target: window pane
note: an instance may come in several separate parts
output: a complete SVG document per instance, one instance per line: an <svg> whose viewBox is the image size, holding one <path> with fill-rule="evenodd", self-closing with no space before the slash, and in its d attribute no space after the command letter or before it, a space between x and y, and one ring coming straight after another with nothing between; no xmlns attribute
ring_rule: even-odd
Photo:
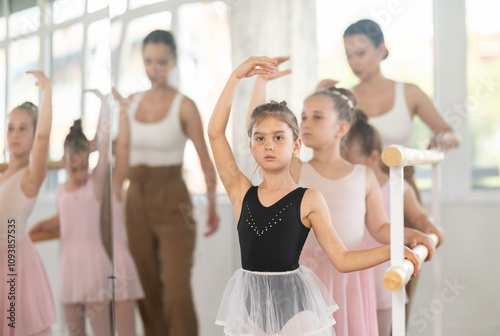
<svg viewBox="0 0 500 336"><path fill-rule="evenodd" d="M5 161L4 151L5 139L4 132L6 129L5 121L6 119L5 102L6 74L6 63L5 50L0 48L0 128L2 136L0 136L0 163Z"/></svg>
<svg viewBox="0 0 500 336"><path fill-rule="evenodd" d="M397 7L390 7L395 3L382 0L367 0L342 3L342 10L339 10L339 2L327 0L317 0L317 25L319 78L333 78L341 81L338 86L350 88L357 84L358 80L352 72L346 60L343 42L343 33L349 25L361 19L371 19L379 23L384 33L385 41L390 56L381 64L383 74L392 80L408 82L418 85L431 99L434 95L433 15L432 0L424 0L416 2L401 2ZM426 148L431 137L431 130L418 118L414 118L412 142L412 148ZM417 178L417 184L421 188L431 185L430 178ZM419 165L417 169L417 175L428 176L429 167Z"/></svg>
<svg viewBox="0 0 500 336"><path fill-rule="evenodd" d="M38 105L39 98L38 95L38 88L34 85L35 81L32 75L25 74L27 70L35 70L39 68L39 39L36 35L32 37L21 39L10 44L9 49L9 76L7 88L8 104L8 111L28 100Z"/></svg>
<svg viewBox="0 0 500 336"><path fill-rule="evenodd" d="M19 40L10 44L8 52L9 62L9 74L7 88L8 105L6 113L9 113L15 107L26 101L30 101L39 106L39 91L35 84L35 80L33 76L25 72L29 70L35 70L39 68L39 40L37 36L32 37Z"/></svg>
<svg viewBox="0 0 500 336"><path fill-rule="evenodd" d="M16 36L26 34L35 31L39 28L40 24L40 11L39 7L34 7L18 12L14 13L9 16L9 32L10 36Z"/></svg>
<svg viewBox="0 0 500 336"><path fill-rule="evenodd" d="M110 93L111 84L110 77L110 61L109 38L109 20L105 19L91 24L88 29L88 37L86 55L86 66L85 77L86 89L98 89L105 95ZM101 103L100 99L90 92L85 95L84 131L91 137L95 132L99 115Z"/></svg>
<svg viewBox="0 0 500 336"><path fill-rule="evenodd" d="M65 0L56 0L53 4L53 20L55 24L57 24L83 15L85 10L85 0L73 0L69 1Z"/></svg>
<svg viewBox="0 0 500 336"><path fill-rule="evenodd" d="M81 116L82 82L81 63L81 59L83 40L83 24L79 23L74 25L57 30L53 34L53 42L52 49L53 57L52 74L53 96L53 130L51 136L51 158L56 160L61 158L63 153L63 149L61 145L73 121Z"/></svg>
<svg viewBox="0 0 500 336"><path fill-rule="evenodd" d="M465 104L469 119L469 124L473 188L483 188L500 187L500 178L499 174L500 164L500 120L498 110L500 103L500 93L497 88L500 76L500 22L497 15L500 11L500 2L480 0L473 1L467 0L466 5L467 44L467 84L468 94Z"/></svg>
<svg viewBox="0 0 500 336"><path fill-rule="evenodd" d="M2 16L1 18L0 16L0 40L4 40L6 37L6 18Z"/></svg>
<svg viewBox="0 0 500 336"><path fill-rule="evenodd" d="M157 3L162 1L164 0L129 0L129 8L132 9L145 6L150 4Z"/></svg>
<svg viewBox="0 0 500 336"><path fill-rule="evenodd" d="M183 5L179 7L179 33L176 40L178 47L178 62L180 78L180 91L195 102L200 112L204 126L206 126L221 91L231 71L230 33L227 18L227 11L226 4L222 2L205 2ZM206 192L204 175L194 145L188 141L184 158L184 177L191 193L202 193ZM231 129L227 134L232 134Z"/></svg>
<svg viewBox="0 0 500 336"><path fill-rule="evenodd" d="M119 70L119 64L118 60L119 60L118 48L123 35L123 21L115 21L111 23L110 38L110 45L111 57L112 61L111 64L112 70L111 68L112 73L116 75Z"/></svg>
<svg viewBox="0 0 500 336"><path fill-rule="evenodd" d="M127 0L112 0L110 4L110 17L112 18L122 14L126 11L127 7Z"/></svg>
<svg viewBox="0 0 500 336"><path fill-rule="evenodd" d="M109 0L86 0L88 1L87 6L87 12L90 13L100 10L109 6L110 2ZM112 0L115 1L117 0Z"/></svg>
<svg viewBox="0 0 500 336"><path fill-rule="evenodd" d="M161 29L170 30L171 26L171 12L162 12L133 20L128 25L125 39L120 56L121 57L120 64L121 71L119 73L120 77L119 84L119 90L121 94L125 96L141 90L146 90L151 86L147 78L144 69L142 57L142 42L148 33L156 29Z"/></svg>

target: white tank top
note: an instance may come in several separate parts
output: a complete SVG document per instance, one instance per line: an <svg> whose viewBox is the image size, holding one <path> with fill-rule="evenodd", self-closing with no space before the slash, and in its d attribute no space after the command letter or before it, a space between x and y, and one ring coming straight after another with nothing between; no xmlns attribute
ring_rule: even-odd
<svg viewBox="0 0 500 336"><path fill-rule="evenodd" d="M137 108L144 94L143 92L135 95L128 109L130 124L130 166L146 165L151 167L181 165L183 161L184 151L186 142L188 138L183 132L180 120L180 106L184 96L179 92L174 96L169 111L163 119L157 122L152 123L148 123L137 121L136 116Z"/></svg>
<svg viewBox="0 0 500 336"><path fill-rule="evenodd" d="M381 115L368 118L368 122L377 129L381 137L383 149L394 144L410 147L412 132L412 117L406 102L405 91L405 86L403 82L395 82L395 93L393 106L391 110Z"/></svg>
<svg viewBox="0 0 500 336"><path fill-rule="evenodd" d="M348 249L360 249L363 239L365 231L366 195L366 166L358 164L355 165L351 173L341 179L333 180L325 178L318 173L310 163L303 162L301 168L298 184L303 187L314 189L319 191L323 194L329 209L333 226L343 242ZM313 246L320 246L314 234L310 233L306 241L306 245Z"/></svg>

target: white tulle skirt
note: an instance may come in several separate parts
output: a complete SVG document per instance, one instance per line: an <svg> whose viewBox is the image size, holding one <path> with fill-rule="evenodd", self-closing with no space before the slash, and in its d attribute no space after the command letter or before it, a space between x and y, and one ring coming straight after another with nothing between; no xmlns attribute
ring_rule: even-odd
<svg viewBox="0 0 500 336"><path fill-rule="evenodd" d="M251 335L255 336L276 335L284 336L335 335L333 328L335 321L332 314L338 307L331 295L314 273L306 267L300 266L297 270L286 272L252 272L241 269L237 270L228 283L217 315L216 324L224 327L224 334L232 336Z"/></svg>

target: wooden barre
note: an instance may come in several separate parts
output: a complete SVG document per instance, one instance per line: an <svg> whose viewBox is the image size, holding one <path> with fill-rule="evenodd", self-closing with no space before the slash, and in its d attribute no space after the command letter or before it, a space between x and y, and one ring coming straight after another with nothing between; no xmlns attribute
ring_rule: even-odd
<svg viewBox="0 0 500 336"><path fill-rule="evenodd" d="M424 164L435 164L441 162L444 158L444 153L434 150L421 150L409 148L397 145L393 145L388 147L383 151L382 156L382 160L387 166L392 167L397 167L410 166Z"/></svg>
<svg viewBox="0 0 500 336"><path fill-rule="evenodd" d="M53 170L62 169L65 167L63 161L50 161L48 164L48 170ZM0 163L0 173L3 173L8 167L8 163Z"/></svg>
<svg viewBox="0 0 500 336"><path fill-rule="evenodd" d="M409 260L404 259L402 266L390 267L383 277L383 283L386 289L391 291L395 291L406 285L410 279L414 271L414 267L413 263ZM417 255L421 263L427 258L428 254L428 248L424 245L417 245L413 250ZM427 236L432 240L434 247L438 244L438 236L432 233Z"/></svg>

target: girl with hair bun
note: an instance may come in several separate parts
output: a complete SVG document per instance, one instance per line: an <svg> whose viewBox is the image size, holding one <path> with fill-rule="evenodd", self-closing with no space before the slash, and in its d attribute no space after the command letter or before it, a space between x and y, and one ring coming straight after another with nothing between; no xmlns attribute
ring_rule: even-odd
<svg viewBox="0 0 500 336"><path fill-rule="evenodd" d="M360 110L356 110L356 121L347 134L343 139L342 150L343 157L353 164L362 164L372 169L380 186L383 203L386 214L389 216L390 212L390 190L388 168L381 162L382 145L379 133L373 126L369 124L367 116ZM376 300L379 336L390 336L392 319L391 313L392 303L392 297L391 292L384 288L382 282L382 277L391 265L387 262L379 265L373 268L374 278L374 284L376 291ZM435 226L426 213L424 209L417 199L415 192L405 180L404 189L404 212L405 216L409 221L409 226L427 234L432 233L437 234L439 238L438 245L442 243L443 235L442 230ZM368 233L365 239L368 247L374 247L382 245L377 241Z"/></svg>
<svg viewBox="0 0 500 336"><path fill-rule="evenodd" d="M58 298L63 306L66 330L70 336L86 335L85 329L86 319L90 322L94 335L111 336L110 304L112 296L111 282L108 278L112 273L111 262L102 243L100 222L101 214L101 204L103 199L108 161L109 127L109 101L103 98L97 131L101 135L98 162L91 174L89 174L89 155L91 151L91 143L83 132L81 119L75 120L64 142L64 153L63 160L67 175L67 181L57 187L56 196L58 213L49 219L41 222L32 228L29 234L60 232L61 248L59 271Z"/></svg>
<svg viewBox="0 0 500 336"><path fill-rule="evenodd" d="M226 335L279 335L290 336L313 335L333 335L332 325L336 323L332 314L338 307L321 281L308 267L300 265L299 260L302 248L312 227L330 268L336 268L341 272L350 272L371 267L389 259L389 245L368 250L348 251L332 225L327 203L320 192L298 186L290 173L295 155L299 154L302 144L295 115L285 105L274 102L258 106L252 111L249 121L250 152L262 170L263 180L257 187L239 170L225 134L233 100L239 80L259 74L263 75L274 74L277 61L266 57L251 57L234 70L222 92L210 120L208 133L216 166L229 198L234 207L241 250L242 269L237 270L227 285L217 317L216 323L223 326ZM336 90L332 95L345 101L338 101L341 106L350 105L348 92ZM405 255L414 262L414 253L405 248ZM323 99L324 92L315 97Z"/></svg>
<svg viewBox="0 0 500 336"><path fill-rule="evenodd" d="M56 320L55 309L52 294L43 263L26 231L27 221L34 207L38 193L46 175L52 119L52 91L50 82L42 71L27 72L36 76L38 87L44 91L39 116L37 107L30 102L26 102L13 109L8 117L6 134L9 154L9 163L7 168L0 176L0 306L2 313L0 320L0 334L7 336L21 335L40 336L51 336L51 326Z"/></svg>
<svg viewBox="0 0 500 336"><path fill-rule="evenodd" d="M383 209L379 186L372 170L362 165L353 165L341 157L340 150L341 140L347 133L354 119L353 110L356 104L356 99L350 91L342 88L330 87L315 92L305 99L301 116L300 132L305 146L313 148L313 158L307 162L303 162L297 157L293 157L290 164L290 171L296 183L301 186L316 189L324 195L331 217L331 224L348 250L362 250L364 233L368 230L380 243L387 244L390 240L390 227ZM327 255L322 249L316 235L310 235L305 243L300 262L314 271L331 293L340 308L333 315L336 321L335 330L337 336L346 336L351 335L368 336L377 335L378 331L374 288L371 270L343 274L332 266ZM269 80L287 74L279 70L269 76L259 76L256 81L250 107L255 106L265 101L266 84ZM411 246L418 242L424 244L433 251L430 239L418 231L411 229L405 229L405 244ZM275 60L280 63L289 58L279 57Z"/></svg>

